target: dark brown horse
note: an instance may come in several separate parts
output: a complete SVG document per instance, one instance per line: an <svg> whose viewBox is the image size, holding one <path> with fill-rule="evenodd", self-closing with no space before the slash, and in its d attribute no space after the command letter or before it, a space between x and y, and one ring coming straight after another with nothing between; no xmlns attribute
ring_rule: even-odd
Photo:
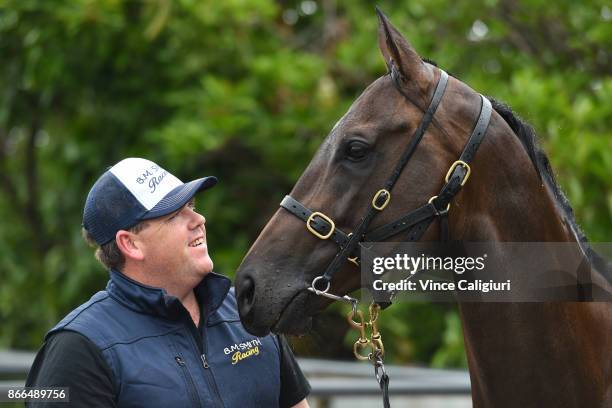
<svg viewBox="0 0 612 408"><path fill-rule="evenodd" d="M599 302L558 302L554 303L459 303L471 379L474 407L612 407L612 303ZM332 130L291 192L291 196L308 208L326 213L342 231L354 231L372 205L372 199L392 172L429 106L441 76L439 68L423 61L401 34L380 13L379 46L392 74L383 76L369 86ZM569 204L557 186L545 156L535 145L533 131L514 116L508 108L492 100L494 108L483 140L471 165L472 173L469 181L454 198L447 217L452 240L518 242L578 242L590 257L591 251L575 222ZM269 332L303 333L308 327L312 317L331 302L307 290L314 278L321 275L338 252L338 245L307 232L303 221L281 207L268 223L240 266L236 279L240 315L248 330L259 336ZM393 188L388 206L371 220L370 230L387 223L421 205L440 191L447 171L463 149L484 104L479 94L457 79L451 77L431 123ZM345 294L360 288L360 273L353 264L344 261L331 281L330 293ZM439 228L429 227L421 238L424 242L440 240ZM595 271L594 279L609 279L609 275Z"/></svg>

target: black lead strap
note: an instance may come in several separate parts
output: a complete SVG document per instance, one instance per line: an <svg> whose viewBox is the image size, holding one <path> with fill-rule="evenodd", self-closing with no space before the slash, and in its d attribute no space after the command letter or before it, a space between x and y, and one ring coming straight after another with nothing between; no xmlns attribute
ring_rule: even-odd
<svg viewBox="0 0 612 408"><path fill-rule="evenodd" d="M389 393L389 378L387 374L385 372L381 378L381 379L379 383L383 396L383 407L386 408L390 408Z"/></svg>

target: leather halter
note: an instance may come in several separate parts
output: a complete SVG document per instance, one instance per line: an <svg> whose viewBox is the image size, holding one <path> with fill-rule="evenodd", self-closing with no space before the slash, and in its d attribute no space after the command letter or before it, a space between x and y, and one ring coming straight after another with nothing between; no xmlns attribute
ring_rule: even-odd
<svg viewBox="0 0 612 408"><path fill-rule="evenodd" d="M353 232L348 234L336 227L332 219L321 212L314 212L287 194L279 205L305 222L308 230L320 239L331 239L341 248L322 275L314 278L308 290L316 294L338 300L343 298L328 293L333 276L348 259L359 267L358 245L363 242L378 242L403 232L407 231L406 241L418 241L436 218L440 218L441 238L445 241L449 239L448 222L448 213L451 201L467 181L471 173L470 164L482 141L488 127L492 110L491 102L480 94L482 103L479 115L472 132L458 160L451 165L445 177L445 183L438 194L430 198L426 204L391 222L369 231L368 227L376 214L384 210L390 201L392 189L404 168L412 156L431 122L443 96L448 82L448 74L440 69L441 74L429 106L394 170L383 186L373 197L369 209ZM394 81L398 90L405 96L398 82L398 76L394 66L391 66L391 77ZM379 303L382 309L391 304L391 298L387 301Z"/></svg>

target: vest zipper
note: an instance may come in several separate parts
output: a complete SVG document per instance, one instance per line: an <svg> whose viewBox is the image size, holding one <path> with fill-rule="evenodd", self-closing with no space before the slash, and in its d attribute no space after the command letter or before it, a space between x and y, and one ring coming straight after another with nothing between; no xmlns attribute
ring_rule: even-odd
<svg viewBox="0 0 612 408"><path fill-rule="evenodd" d="M191 338L201 360L203 369L204 378L212 395L216 407L225 407L215 380L212 368L206 358L207 349L206 344L205 330L201 333L194 323L186 309L182 308L183 314L187 328L191 334ZM204 309L202 309L202 314L205 318L202 322L203 327L206 327L206 314Z"/></svg>
<svg viewBox="0 0 612 408"><path fill-rule="evenodd" d="M187 381L188 391L194 407L200 407L200 403L199 399L193 379L189 373L185 362L181 356L175 356L175 360L179 366L180 366Z"/></svg>
<svg viewBox="0 0 612 408"><path fill-rule="evenodd" d="M222 399L214 376L213 371L208 362L206 357L207 349L207 341L206 337L207 329L206 331L207 323L207 317L204 313L204 319L202 323L202 327L204 328L200 334L199 330L197 331L200 336L202 348L201 351L201 358L205 372L211 375L209 379L210 380L209 384L212 385L212 390L215 395L217 400L221 407L224 407L223 399Z"/></svg>

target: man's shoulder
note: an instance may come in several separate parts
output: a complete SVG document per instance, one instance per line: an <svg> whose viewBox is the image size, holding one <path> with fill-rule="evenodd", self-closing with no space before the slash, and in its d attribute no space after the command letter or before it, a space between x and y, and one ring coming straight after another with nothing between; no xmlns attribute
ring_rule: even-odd
<svg viewBox="0 0 612 408"><path fill-rule="evenodd" d="M92 312L93 310L101 308L105 301L109 300L109 294L105 291L100 291L95 294L86 302L82 304L73 310L61 320L49 331L45 337L46 340L48 338L53 334L69 327L73 327L77 328L91 318Z"/></svg>
<svg viewBox="0 0 612 408"><path fill-rule="evenodd" d="M47 338L44 345L48 353L53 353L60 356L60 358L68 359L70 357L70 353L74 353L74 350L79 350L88 352L91 355L101 356L98 347L86 337L79 333L68 330L61 330L58 332L54 333Z"/></svg>
<svg viewBox="0 0 612 408"><path fill-rule="evenodd" d="M144 337L161 335L176 330L171 324L157 318L132 310L116 300L106 291L99 291L89 300L72 311L46 334L45 339L60 331L66 330L76 332L84 336L91 341L101 350L105 349L119 343L132 342Z"/></svg>
<svg viewBox="0 0 612 408"><path fill-rule="evenodd" d="M115 407L114 398L115 394L114 383L114 374L104 359L99 350L90 340L78 333L66 330L62 330L52 335L47 339L38 353L26 379L26 387L70 387L70 406L105 407Z"/></svg>

